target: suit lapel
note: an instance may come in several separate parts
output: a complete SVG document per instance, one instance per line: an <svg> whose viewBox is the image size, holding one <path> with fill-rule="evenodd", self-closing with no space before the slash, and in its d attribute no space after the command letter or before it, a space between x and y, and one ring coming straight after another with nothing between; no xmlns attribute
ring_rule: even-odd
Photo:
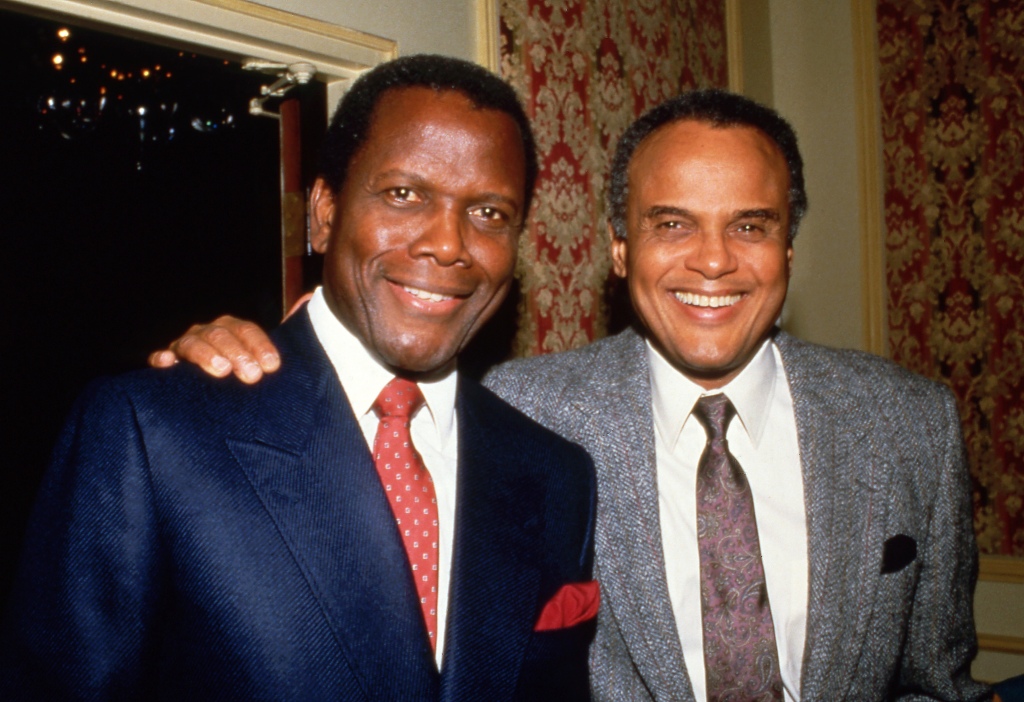
<svg viewBox="0 0 1024 702"><path fill-rule="evenodd" d="M448 613L441 699L473 699L485 688L492 699L512 698L539 600L540 574L536 566L541 533L544 528L542 486L532 479L532 473L502 418L508 409L471 381L460 379L457 407L459 439L459 462L450 603Z"/></svg>
<svg viewBox="0 0 1024 702"><path fill-rule="evenodd" d="M303 312L275 336L283 358L282 370L261 382L253 437L229 440L230 448L290 549L366 697L408 700L436 696L438 679L403 546L364 439L341 388Z"/></svg>
<svg viewBox="0 0 1024 702"><path fill-rule="evenodd" d="M871 398L860 397L857 384L836 378L837 370L821 350L780 333L777 337L794 404L803 476L808 534L809 578L808 611L800 696L808 700L823 697L843 698L853 680L858 659L849 652L862 650L877 585L878 559L870 544L877 544L884 522L886 484L889 476L876 450L878 418L870 414Z"/></svg>
<svg viewBox="0 0 1024 702"><path fill-rule="evenodd" d="M692 699L693 695L686 671L667 586L660 521L653 420L646 350L641 336L625 331L615 349L621 358L614 362L594 364L595 370L604 374L585 384L589 391L577 402L577 410L587 417L586 435L597 439L586 442L598 467L599 511L596 541L598 573L604 595L599 617L613 617L637 668L656 699ZM607 374L607 368L616 368L617 373Z"/></svg>

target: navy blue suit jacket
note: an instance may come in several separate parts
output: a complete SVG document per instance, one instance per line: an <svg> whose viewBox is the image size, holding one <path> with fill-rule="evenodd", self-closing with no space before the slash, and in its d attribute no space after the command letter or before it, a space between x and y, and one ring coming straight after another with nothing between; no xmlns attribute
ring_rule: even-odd
<svg viewBox="0 0 1024 702"><path fill-rule="evenodd" d="M594 622L539 634L533 628L543 606L564 584L591 579L595 489L591 462L583 451L535 424L474 382L460 378L456 407L459 424L459 465L453 563L443 672L437 673L400 536L353 413L303 311L275 333L283 368L256 386L210 379L190 368L133 373L95 385L77 405L40 492L18 577L0 634L0 699L436 700L575 699L587 697L586 658Z"/></svg>

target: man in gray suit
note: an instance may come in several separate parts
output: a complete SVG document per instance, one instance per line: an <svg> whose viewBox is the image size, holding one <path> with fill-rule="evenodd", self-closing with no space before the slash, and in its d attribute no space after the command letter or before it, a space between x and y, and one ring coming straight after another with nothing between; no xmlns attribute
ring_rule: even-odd
<svg viewBox="0 0 1024 702"><path fill-rule="evenodd" d="M794 236L806 205L801 159L792 128L774 112L739 96L713 90L688 93L654 109L626 130L614 160L609 199L614 270L626 279L637 318L635 328L575 351L508 363L491 372L488 385L530 416L590 451L598 470L597 575L603 589L597 636L591 650L591 684L596 698L612 700L784 699L788 700L983 699L990 692L970 679L969 666L977 647L971 608L976 566L969 481L957 412L950 391L877 357L804 343L776 329L792 266ZM768 683L766 690L721 692L720 638L744 626L739 619L702 627L707 589L701 563L708 517L694 504L706 455L719 451L735 466L756 514L757 604L773 624L772 655L754 661ZM178 352L223 374L231 363L250 379L258 358L274 359L270 348L248 328L245 345L223 330L224 323L196 332ZM737 418L727 425L727 443L715 450L696 409L704 396L725 394Z"/></svg>

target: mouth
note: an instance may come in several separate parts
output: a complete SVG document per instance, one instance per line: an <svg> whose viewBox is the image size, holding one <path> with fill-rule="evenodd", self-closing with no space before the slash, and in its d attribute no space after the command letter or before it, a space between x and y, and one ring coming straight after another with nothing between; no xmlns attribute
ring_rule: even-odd
<svg viewBox="0 0 1024 702"><path fill-rule="evenodd" d="M707 308L716 308L729 307L738 303L742 298L742 294L722 295L703 295L687 292L675 292L674 294L677 300L684 304L696 307Z"/></svg>
<svg viewBox="0 0 1024 702"><path fill-rule="evenodd" d="M437 303L445 302L455 299L455 296L432 292L409 286L403 284L402 289L412 296L420 300L428 302Z"/></svg>

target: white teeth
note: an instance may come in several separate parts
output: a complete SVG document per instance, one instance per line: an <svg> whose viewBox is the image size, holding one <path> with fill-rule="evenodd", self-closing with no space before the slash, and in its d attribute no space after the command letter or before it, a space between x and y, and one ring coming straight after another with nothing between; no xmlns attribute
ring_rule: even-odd
<svg viewBox="0 0 1024 702"><path fill-rule="evenodd" d="M698 295L693 293L683 292L676 292L675 295L678 300L684 304L702 307L709 307L714 308L730 306L735 304L742 298L739 294L719 296Z"/></svg>
<svg viewBox="0 0 1024 702"><path fill-rule="evenodd" d="M452 299L452 297L443 295L405 286L403 286L404 290L415 297L422 300L436 303Z"/></svg>

